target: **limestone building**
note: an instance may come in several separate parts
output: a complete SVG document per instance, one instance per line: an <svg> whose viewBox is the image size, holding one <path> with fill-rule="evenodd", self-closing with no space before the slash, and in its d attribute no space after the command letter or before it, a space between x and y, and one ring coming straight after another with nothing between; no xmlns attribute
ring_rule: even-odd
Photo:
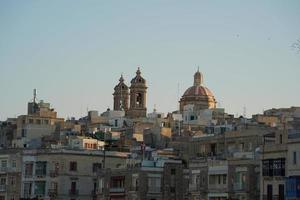
<svg viewBox="0 0 300 200"><path fill-rule="evenodd" d="M199 68L198 70L194 75L194 84L185 91L179 102L180 104L180 112L182 113L184 110L184 106L189 105L189 104L194 105L194 109L200 110L205 109L212 108L216 108L216 101L214 96L210 90L206 87L203 84L203 76L201 72L199 72Z"/></svg>

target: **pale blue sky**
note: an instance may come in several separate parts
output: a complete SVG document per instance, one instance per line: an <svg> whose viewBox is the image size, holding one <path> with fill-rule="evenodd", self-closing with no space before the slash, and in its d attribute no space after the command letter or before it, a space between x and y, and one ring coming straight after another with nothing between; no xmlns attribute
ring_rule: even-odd
<svg viewBox="0 0 300 200"><path fill-rule="evenodd" d="M193 75L199 66L204 75L204 83L214 94L221 107L225 107L226 111L233 114L242 114L244 105L247 109L247 114L260 113L265 109L276 107L300 106L300 54L289 47L300 37L300 0L268 1L171 1L167 0L155 1L83 1L61 0L41 1L1 0L0 5L0 120L26 113L27 102L32 99L32 88L38 88L38 98L50 102L61 117L78 116L86 115L86 109L104 111L108 106L112 108L112 98L113 88L122 72L128 84L134 76L137 66L141 66L142 74L148 82L148 111L152 110L155 103L159 111L168 112L176 109L179 83L180 96L193 82Z"/></svg>

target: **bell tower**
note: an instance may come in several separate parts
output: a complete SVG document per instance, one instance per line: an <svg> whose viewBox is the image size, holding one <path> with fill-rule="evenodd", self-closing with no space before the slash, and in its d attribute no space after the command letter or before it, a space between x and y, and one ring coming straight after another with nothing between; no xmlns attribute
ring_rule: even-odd
<svg viewBox="0 0 300 200"><path fill-rule="evenodd" d="M113 95L114 99L114 110L124 110L126 113L128 110L128 106L129 94L129 90L128 86L124 83L124 79L122 75L121 76L119 80L119 83L114 87L114 91Z"/></svg>
<svg viewBox="0 0 300 200"><path fill-rule="evenodd" d="M146 105L146 90L147 92L146 80L141 76L141 72L139 67L138 70L136 72L136 76L131 80L130 93L130 106L128 112L125 114L130 118L135 118L146 117L147 110Z"/></svg>

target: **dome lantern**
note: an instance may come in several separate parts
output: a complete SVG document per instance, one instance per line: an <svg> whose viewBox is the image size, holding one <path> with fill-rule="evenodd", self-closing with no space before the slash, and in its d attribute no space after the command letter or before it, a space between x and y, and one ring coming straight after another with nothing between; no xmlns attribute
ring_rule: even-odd
<svg viewBox="0 0 300 200"><path fill-rule="evenodd" d="M194 86L201 86L203 83L203 76L201 72L199 71L199 67L197 71L194 75Z"/></svg>

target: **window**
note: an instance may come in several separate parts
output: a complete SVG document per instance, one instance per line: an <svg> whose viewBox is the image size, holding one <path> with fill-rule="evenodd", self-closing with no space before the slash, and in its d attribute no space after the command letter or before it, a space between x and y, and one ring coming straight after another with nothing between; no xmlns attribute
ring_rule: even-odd
<svg viewBox="0 0 300 200"><path fill-rule="evenodd" d="M252 144L253 143L249 142L248 150L251 151L252 151Z"/></svg>
<svg viewBox="0 0 300 200"><path fill-rule="evenodd" d="M234 189L237 190L242 190L244 187L246 180L246 176L245 172L237 172L235 173L234 182Z"/></svg>
<svg viewBox="0 0 300 200"><path fill-rule="evenodd" d="M0 181L0 185L6 185L6 178L1 178Z"/></svg>
<svg viewBox="0 0 300 200"><path fill-rule="evenodd" d="M115 119L114 124L115 127L119 126L118 125L118 121L119 120Z"/></svg>
<svg viewBox="0 0 300 200"><path fill-rule="evenodd" d="M176 169L171 169L171 175L176 175Z"/></svg>
<svg viewBox="0 0 300 200"><path fill-rule="evenodd" d="M284 143L283 142L283 139L281 133L280 135L280 144Z"/></svg>
<svg viewBox="0 0 300 200"><path fill-rule="evenodd" d="M175 193L175 187L171 187L170 190L171 193Z"/></svg>
<svg viewBox="0 0 300 200"><path fill-rule="evenodd" d="M102 193L104 185L104 183L102 182L104 182L103 178L100 178L98 182L98 189L100 193Z"/></svg>
<svg viewBox="0 0 300 200"><path fill-rule="evenodd" d="M100 163L93 163L93 169L92 169L94 173L96 172L100 172L102 167L102 164Z"/></svg>
<svg viewBox="0 0 300 200"><path fill-rule="evenodd" d="M48 125L49 124L49 120L44 120L44 124Z"/></svg>
<svg viewBox="0 0 300 200"><path fill-rule="evenodd" d="M26 137L26 129L22 129L21 134L22 137Z"/></svg>
<svg viewBox="0 0 300 200"><path fill-rule="evenodd" d="M297 152L293 152L293 164L296 165L297 163Z"/></svg>
<svg viewBox="0 0 300 200"><path fill-rule="evenodd" d="M29 198L31 195L32 187L32 183L31 182L28 182L24 183L24 192L23 196L26 198Z"/></svg>
<svg viewBox="0 0 300 200"><path fill-rule="evenodd" d="M111 177L110 182L110 187L113 188L124 188L125 184L125 177L123 176L114 176L116 177Z"/></svg>
<svg viewBox="0 0 300 200"><path fill-rule="evenodd" d="M267 200L273 200L273 190L272 185L268 184L267 187Z"/></svg>
<svg viewBox="0 0 300 200"><path fill-rule="evenodd" d="M12 168L16 168L16 160L12 160Z"/></svg>
<svg viewBox="0 0 300 200"><path fill-rule="evenodd" d="M72 171L77 171L77 162L76 161L72 161L70 162L70 166L69 170Z"/></svg>
<svg viewBox="0 0 300 200"><path fill-rule="evenodd" d="M138 107L142 107L142 102L143 102L142 98L142 94L141 93L137 93L136 96L136 104Z"/></svg>
<svg viewBox="0 0 300 200"><path fill-rule="evenodd" d="M39 119L37 119L36 122L37 124L41 124L41 120Z"/></svg>
<svg viewBox="0 0 300 200"><path fill-rule="evenodd" d="M279 184L279 189L278 187L279 193L278 197L279 196L278 200L284 200L285 198L285 194L284 196L285 191L284 186L283 184Z"/></svg>
<svg viewBox="0 0 300 200"><path fill-rule="evenodd" d="M149 177L148 180L148 191L152 193L160 193L161 191L161 179L157 177L158 178L154 177Z"/></svg>
<svg viewBox="0 0 300 200"><path fill-rule="evenodd" d="M7 168L7 160L2 160L1 163L1 171L5 171Z"/></svg>
<svg viewBox="0 0 300 200"><path fill-rule="evenodd" d="M33 164L31 161L30 163L26 163L25 166L25 177L31 177L33 174Z"/></svg>
<svg viewBox="0 0 300 200"><path fill-rule="evenodd" d="M227 182L227 181L226 178L227 180L227 175L223 175L223 184L226 184Z"/></svg>
<svg viewBox="0 0 300 200"><path fill-rule="evenodd" d="M263 167L262 172L263 170L263 176L285 176L285 158L280 158L282 159L273 159L263 160L262 167Z"/></svg>
<svg viewBox="0 0 300 200"><path fill-rule="evenodd" d="M34 194L36 195L40 195L44 196L45 194L45 181L36 181L35 184Z"/></svg>
<svg viewBox="0 0 300 200"><path fill-rule="evenodd" d="M71 181L71 186L70 193L72 194L76 194L76 189L77 191L76 186L77 185L75 181L73 181L72 183Z"/></svg>
<svg viewBox="0 0 300 200"><path fill-rule="evenodd" d="M33 119L29 119L29 124L33 124L34 120L33 122Z"/></svg>
<svg viewBox="0 0 300 200"><path fill-rule="evenodd" d="M244 152L244 145L245 147L244 143L240 143L239 145L240 147L240 151Z"/></svg>
<svg viewBox="0 0 300 200"><path fill-rule="evenodd" d="M14 176L12 176L8 179L10 179L10 185L13 186L16 184L16 177Z"/></svg>
<svg viewBox="0 0 300 200"><path fill-rule="evenodd" d="M36 176L45 176L46 174L47 162L45 161L40 161L36 162L36 172L35 170Z"/></svg>

